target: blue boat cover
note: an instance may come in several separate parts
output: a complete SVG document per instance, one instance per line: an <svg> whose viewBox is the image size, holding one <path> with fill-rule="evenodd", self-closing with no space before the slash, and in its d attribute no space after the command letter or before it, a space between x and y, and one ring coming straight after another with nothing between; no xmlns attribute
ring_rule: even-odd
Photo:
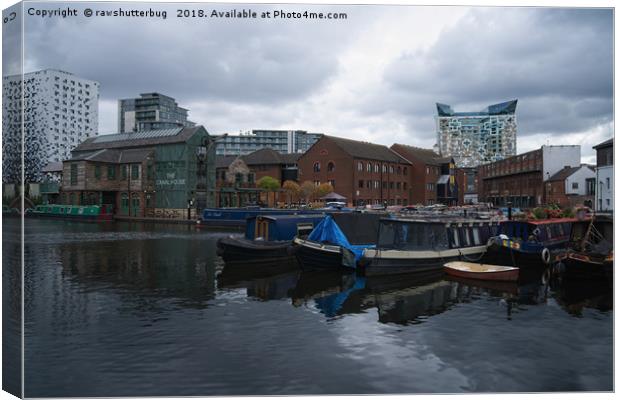
<svg viewBox="0 0 620 400"><path fill-rule="evenodd" d="M317 225L309 235L308 240L320 243L326 243L340 246L352 252L355 258L355 263L359 262L362 256L364 248L375 248L375 244L359 244L355 245L351 244L332 216L328 215ZM351 265L351 267L355 267L355 265Z"/></svg>

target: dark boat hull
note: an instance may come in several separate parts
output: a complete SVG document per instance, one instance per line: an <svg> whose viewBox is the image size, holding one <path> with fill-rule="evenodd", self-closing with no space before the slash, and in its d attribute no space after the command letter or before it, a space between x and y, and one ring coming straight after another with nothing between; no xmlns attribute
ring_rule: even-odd
<svg viewBox="0 0 620 400"><path fill-rule="evenodd" d="M494 244L492 244L484 258L484 263L512 266L522 268L535 268L540 269L548 267L549 263L544 263L542 253L538 252L526 252L511 248ZM549 249L550 253L550 259L553 259L553 251Z"/></svg>
<svg viewBox="0 0 620 400"><path fill-rule="evenodd" d="M390 251L380 251L376 252L372 250L365 252L362 262L362 266L363 274L368 277L384 275L393 275L417 273L422 273L434 271L442 271L446 262L453 261L476 261L480 259L485 252L486 246L478 246L480 247L460 250L466 253L460 253L459 250L450 250L443 252L411 252L411 258L406 255L397 257L399 252L393 252L395 256L390 256ZM421 254L423 253L435 253L431 255Z"/></svg>
<svg viewBox="0 0 620 400"><path fill-rule="evenodd" d="M328 245L322 246L318 244L301 240L294 240L294 252L302 270L308 271L317 270L324 270L351 269L343 265L343 258L342 249L338 246Z"/></svg>
<svg viewBox="0 0 620 400"><path fill-rule="evenodd" d="M563 278L571 279L586 280L590 279L595 280L613 280L613 260L609 259L597 261L590 258L589 256L577 253L570 253L560 260Z"/></svg>
<svg viewBox="0 0 620 400"><path fill-rule="evenodd" d="M217 254L221 256L225 262L230 263L235 262L242 263L246 263L250 260L263 262L270 261L280 261L288 259L292 257L288 249L291 243L290 241L255 241L242 238L225 237L218 240L217 245Z"/></svg>

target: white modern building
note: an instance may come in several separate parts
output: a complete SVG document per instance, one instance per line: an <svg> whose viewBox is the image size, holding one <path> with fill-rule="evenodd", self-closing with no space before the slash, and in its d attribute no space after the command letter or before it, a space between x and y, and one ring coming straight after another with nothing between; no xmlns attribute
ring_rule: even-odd
<svg viewBox="0 0 620 400"><path fill-rule="evenodd" d="M595 211L600 212L613 212L614 204L613 186L614 182L613 165L613 138L592 147L597 151L596 181L595 196Z"/></svg>
<svg viewBox="0 0 620 400"><path fill-rule="evenodd" d="M81 142L98 133L98 117L99 83L76 76L68 72L52 69L46 69L21 75L3 76L3 110L2 115L3 137L3 183L13 183L21 181L22 147L22 135L24 152L24 177L26 182L40 182L43 177L42 169L51 162L59 162L70 157L70 151Z"/></svg>
<svg viewBox="0 0 620 400"><path fill-rule="evenodd" d="M438 151L442 157L453 157L458 168L471 167L476 167L482 164L501 160L516 154L516 145L517 125L516 114L517 99L506 102L488 106L485 110L474 112L455 112L449 105L436 103L437 111L436 122Z"/></svg>
<svg viewBox="0 0 620 400"><path fill-rule="evenodd" d="M281 153L304 153L323 135L319 133L309 133L305 131L297 130L253 130L249 132L236 135L228 135L217 141L216 155L246 155L258 150L265 148L270 148Z"/></svg>

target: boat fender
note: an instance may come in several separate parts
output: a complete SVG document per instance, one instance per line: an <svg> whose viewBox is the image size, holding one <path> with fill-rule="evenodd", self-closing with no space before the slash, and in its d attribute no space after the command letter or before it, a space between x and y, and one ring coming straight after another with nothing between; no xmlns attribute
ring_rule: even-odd
<svg viewBox="0 0 620 400"><path fill-rule="evenodd" d="M548 248L543 248L541 255L543 263L547 265L549 264L551 260L551 256L550 252Z"/></svg>

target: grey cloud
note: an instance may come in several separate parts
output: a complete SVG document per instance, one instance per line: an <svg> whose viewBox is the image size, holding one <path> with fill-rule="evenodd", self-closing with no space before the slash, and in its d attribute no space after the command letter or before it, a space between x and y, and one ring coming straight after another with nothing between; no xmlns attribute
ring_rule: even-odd
<svg viewBox="0 0 620 400"><path fill-rule="evenodd" d="M430 103L441 102L454 105L457 110L481 109L490 104L515 98L519 99L517 110L521 136L538 133L561 133L582 131L612 119L613 67L612 31L613 15L610 9L547 9L535 8L501 9L474 9L456 25L442 33L436 43L427 50L404 55L390 66L385 73L386 93L395 92L397 98L404 99L409 94L413 103L418 103L420 98ZM413 112L416 116L428 110L429 103L412 105L404 101L398 101L397 107L402 113Z"/></svg>
<svg viewBox="0 0 620 400"><path fill-rule="evenodd" d="M190 8L189 5L169 5L114 3L115 4L95 3L87 5L94 9L142 8L157 7L166 9L168 16L167 20L107 18L87 19L82 17L53 24L34 18L28 20L26 39L29 49L28 55L42 68L51 67L65 69L100 82L103 97L117 97L134 96L139 92L157 90L174 96L185 102L213 99L249 103L277 104L304 97L320 89L338 68L337 59L339 53L353 37L358 26L354 23L303 23L255 20L219 20L176 19L176 8ZM250 8L256 11L270 10L274 7L257 5L201 4L190 6L195 8L226 10ZM300 7L286 6L287 11Z"/></svg>

